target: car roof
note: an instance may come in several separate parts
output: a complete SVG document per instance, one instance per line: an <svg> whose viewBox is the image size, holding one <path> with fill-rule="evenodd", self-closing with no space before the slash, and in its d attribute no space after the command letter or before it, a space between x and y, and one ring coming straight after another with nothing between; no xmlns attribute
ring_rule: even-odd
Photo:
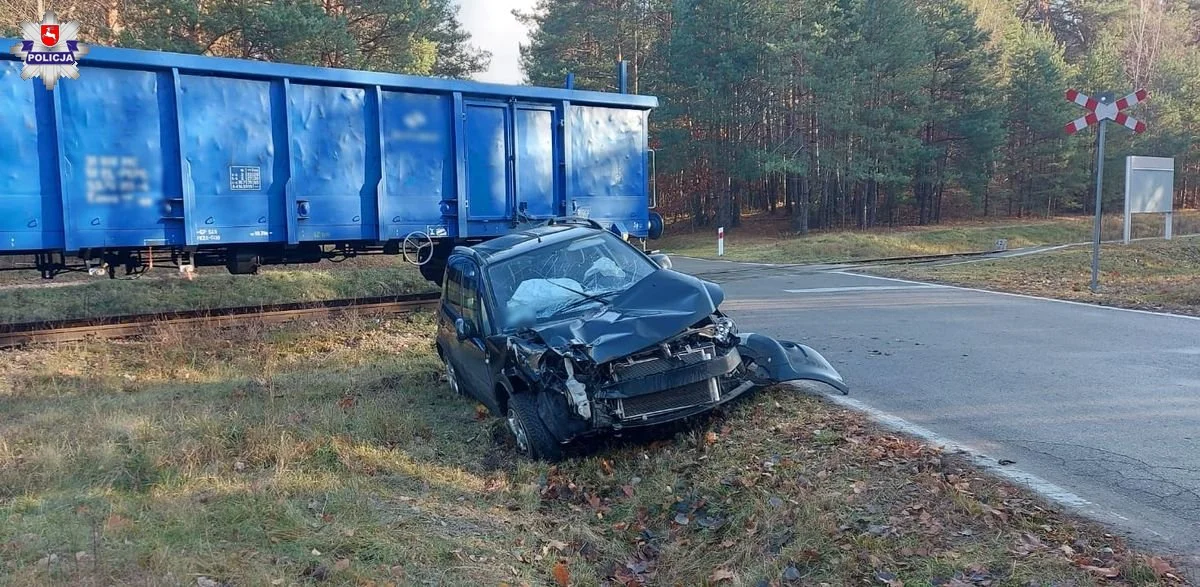
<svg viewBox="0 0 1200 587"><path fill-rule="evenodd" d="M477 253L481 261L488 263L499 262L523 254L541 247L600 233L605 233L605 231L587 226L558 224L534 227L486 241L468 248Z"/></svg>

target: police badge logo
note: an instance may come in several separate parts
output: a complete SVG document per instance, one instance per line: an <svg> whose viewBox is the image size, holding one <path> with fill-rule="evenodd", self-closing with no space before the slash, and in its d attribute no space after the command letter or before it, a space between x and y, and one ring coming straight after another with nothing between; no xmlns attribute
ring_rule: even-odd
<svg viewBox="0 0 1200 587"><path fill-rule="evenodd" d="M88 46L78 42L79 23L73 22L60 23L53 11L46 11L41 23L24 22L21 26L24 41L11 47L11 53L24 61L21 78L27 80L40 76L47 90L53 90L58 80L64 77L74 79L79 78L78 61L88 53Z"/></svg>

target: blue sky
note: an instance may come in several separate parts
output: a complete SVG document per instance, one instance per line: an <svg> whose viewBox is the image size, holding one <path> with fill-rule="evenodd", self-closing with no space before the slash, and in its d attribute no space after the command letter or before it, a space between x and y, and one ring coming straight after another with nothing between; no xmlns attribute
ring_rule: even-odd
<svg viewBox="0 0 1200 587"><path fill-rule="evenodd" d="M473 44L492 53L491 69L475 76L476 80L503 83L521 83L523 78L519 64L519 44L527 41L527 31L511 14L512 10L517 9L525 11L532 9L536 0L459 0L461 8L459 16L465 28L471 33Z"/></svg>

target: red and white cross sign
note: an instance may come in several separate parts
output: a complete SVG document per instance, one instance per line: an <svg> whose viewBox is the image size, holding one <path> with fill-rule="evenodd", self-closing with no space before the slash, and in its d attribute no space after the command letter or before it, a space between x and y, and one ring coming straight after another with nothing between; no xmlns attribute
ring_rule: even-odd
<svg viewBox="0 0 1200 587"><path fill-rule="evenodd" d="M1064 127L1067 133L1072 134L1096 123L1101 120L1112 120L1138 133L1144 132L1146 128L1145 123L1127 115L1122 111L1146 100L1148 96L1146 90L1142 89L1135 92L1110 104L1106 104L1070 88L1066 93L1066 99L1079 105L1090 111L1087 115L1069 123Z"/></svg>

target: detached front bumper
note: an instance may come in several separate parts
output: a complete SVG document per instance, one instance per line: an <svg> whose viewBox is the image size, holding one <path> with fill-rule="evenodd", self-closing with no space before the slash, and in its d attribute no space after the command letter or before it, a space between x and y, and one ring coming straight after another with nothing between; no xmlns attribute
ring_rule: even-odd
<svg viewBox="0 0 1200 587"><path fill-rule="evenodd" d="M760 334L748 333L739 335L740 342L738 348L747 363L751 380L760 385L770 385L789 381L806 380L821 382L836 388L844 394L848 394L849 389L842 377L822 355L810 347L790 341L780 341Z"/></svg>

